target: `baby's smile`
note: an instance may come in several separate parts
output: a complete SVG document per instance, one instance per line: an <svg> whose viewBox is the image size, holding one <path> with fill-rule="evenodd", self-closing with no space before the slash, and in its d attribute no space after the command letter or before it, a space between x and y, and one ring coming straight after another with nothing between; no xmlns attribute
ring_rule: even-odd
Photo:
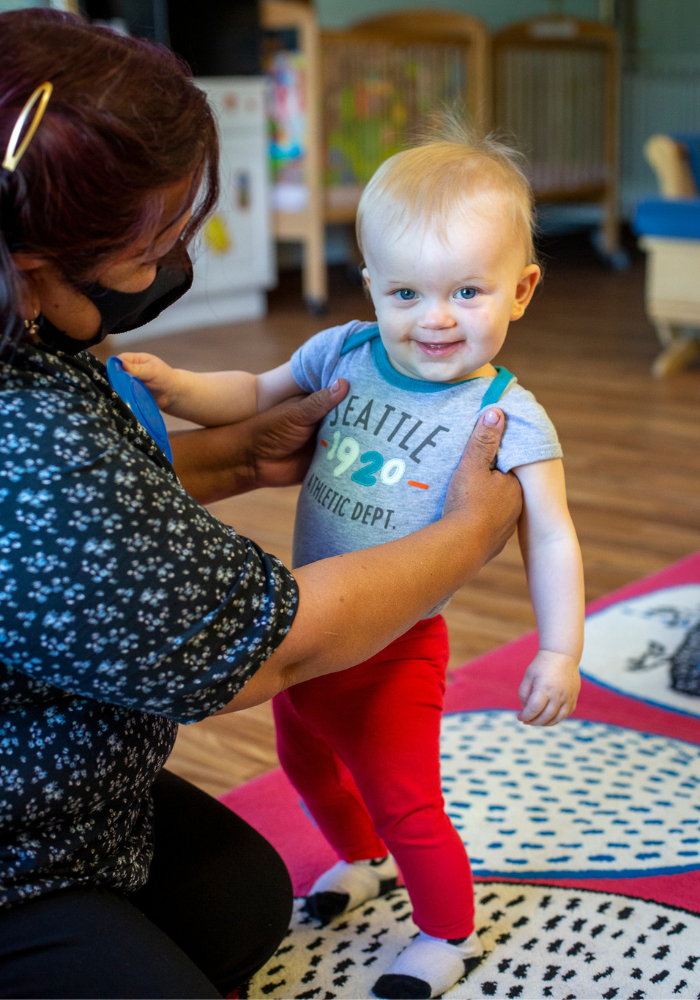
<svg viewBox="0 0 700 1000"><path fill-rule="evenodd" d="M461 337L459 340L443 341L434 341L430 342L418 340L413 341L417 346L427 357L444 357L456 352L460 346L464 344L464 340Z"/></svg>

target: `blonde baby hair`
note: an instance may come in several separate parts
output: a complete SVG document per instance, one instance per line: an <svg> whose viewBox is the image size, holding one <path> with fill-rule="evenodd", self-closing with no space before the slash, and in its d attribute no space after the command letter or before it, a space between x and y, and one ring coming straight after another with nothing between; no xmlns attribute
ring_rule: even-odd
<svg viewBox="0 0 700 1000"><path fill-rule="evenodd" d="M481 136L462 121L456 112L448 112L435 119L417 145L391 156L376 171L363 191L357 212L356 229L358 245L362 253L365 220L381 207L383 217L390 223L407 226L417 221L436 227L441 237L447 239L449 225L454 219L455 210L476 200L488 210L508 215L516 235L523 240L528 264L537 262L533 237L535 225L532 189L521 167L522 155L493 135Z"/></svg>

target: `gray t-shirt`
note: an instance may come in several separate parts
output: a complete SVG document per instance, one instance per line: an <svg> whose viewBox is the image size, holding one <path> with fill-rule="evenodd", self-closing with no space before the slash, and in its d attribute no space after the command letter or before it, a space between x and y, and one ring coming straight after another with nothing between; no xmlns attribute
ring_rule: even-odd
<svg viewBox="0 0 700 1000"><path fill-rule="evenodd" d="M304 565L326 557L370 547L411 533L440 518L450 480L483 406L496 402L506 415L508 422L496 463L503 473L517 466L563 456L557 434L543 407L503 368L495 378L480 377L457 383L437 383L414 379L396 371L390 364L376 324L355 321L319 332L295 352L291 360L293 378L305 393L329 386L339 376L348 380L351 389L343 402L325 418L319 431L317 447L298 500L293 549L293 566Z"/></svg>

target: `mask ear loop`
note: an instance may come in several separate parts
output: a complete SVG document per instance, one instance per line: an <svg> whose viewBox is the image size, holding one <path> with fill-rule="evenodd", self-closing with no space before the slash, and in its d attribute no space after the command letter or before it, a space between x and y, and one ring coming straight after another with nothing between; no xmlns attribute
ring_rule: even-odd
<svg viewBox="0 0 700 1000"><path fill-rule="evenodd" d="M3 168L10 172L14 172L36 131L42 119L53 90L53 84L48 81L36 88L22 109L11 134L2 164ZM21 136L28 119L36 104L34 116L24 137L20 142Z"/></svg>

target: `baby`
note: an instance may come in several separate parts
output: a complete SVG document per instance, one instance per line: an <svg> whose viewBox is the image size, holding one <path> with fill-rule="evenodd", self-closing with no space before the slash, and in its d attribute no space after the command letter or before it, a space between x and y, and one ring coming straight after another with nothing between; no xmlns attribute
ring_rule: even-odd
<svg viewBox="0 0 700 1000"><path fill-rule="evenodd" d="M125 367L148 385L162 410L209 426L239 420L297 393L319 390L341 376L350 382L349 396L322 423L313 460L299 496L294 542L295 566L395 539L439 518L449 482L481 409L497 403L508 420L496 465L503 472L514 470L525 496L518 534L539 631L539 650L520 684L521 722L532 725L555 725L574 711L579 687L578 664L582 648L583 594L581 556L567 506L560 445L545 411L508 371L493 365L511 322L522 317L541 275L532 250L532 194L511 150L489 139L475 142L454 132L389 158L363 191L356 230L365 262L363 276L376 311L376 323L352 322L317 333L282 366L258 376L240 372L198 374L172 369L151 355L121 354ZM452 987L483 953L474 925L473 880L465 847L444 811L439 768L439 732L449 648L442 604L374 658L351 669L298 684L273 699L281 764L320 828L342 860L318 879L307 901L307 912L324 922L394 888L399 864L420 932L372 987L375 997L435 997Z"/></svg>

